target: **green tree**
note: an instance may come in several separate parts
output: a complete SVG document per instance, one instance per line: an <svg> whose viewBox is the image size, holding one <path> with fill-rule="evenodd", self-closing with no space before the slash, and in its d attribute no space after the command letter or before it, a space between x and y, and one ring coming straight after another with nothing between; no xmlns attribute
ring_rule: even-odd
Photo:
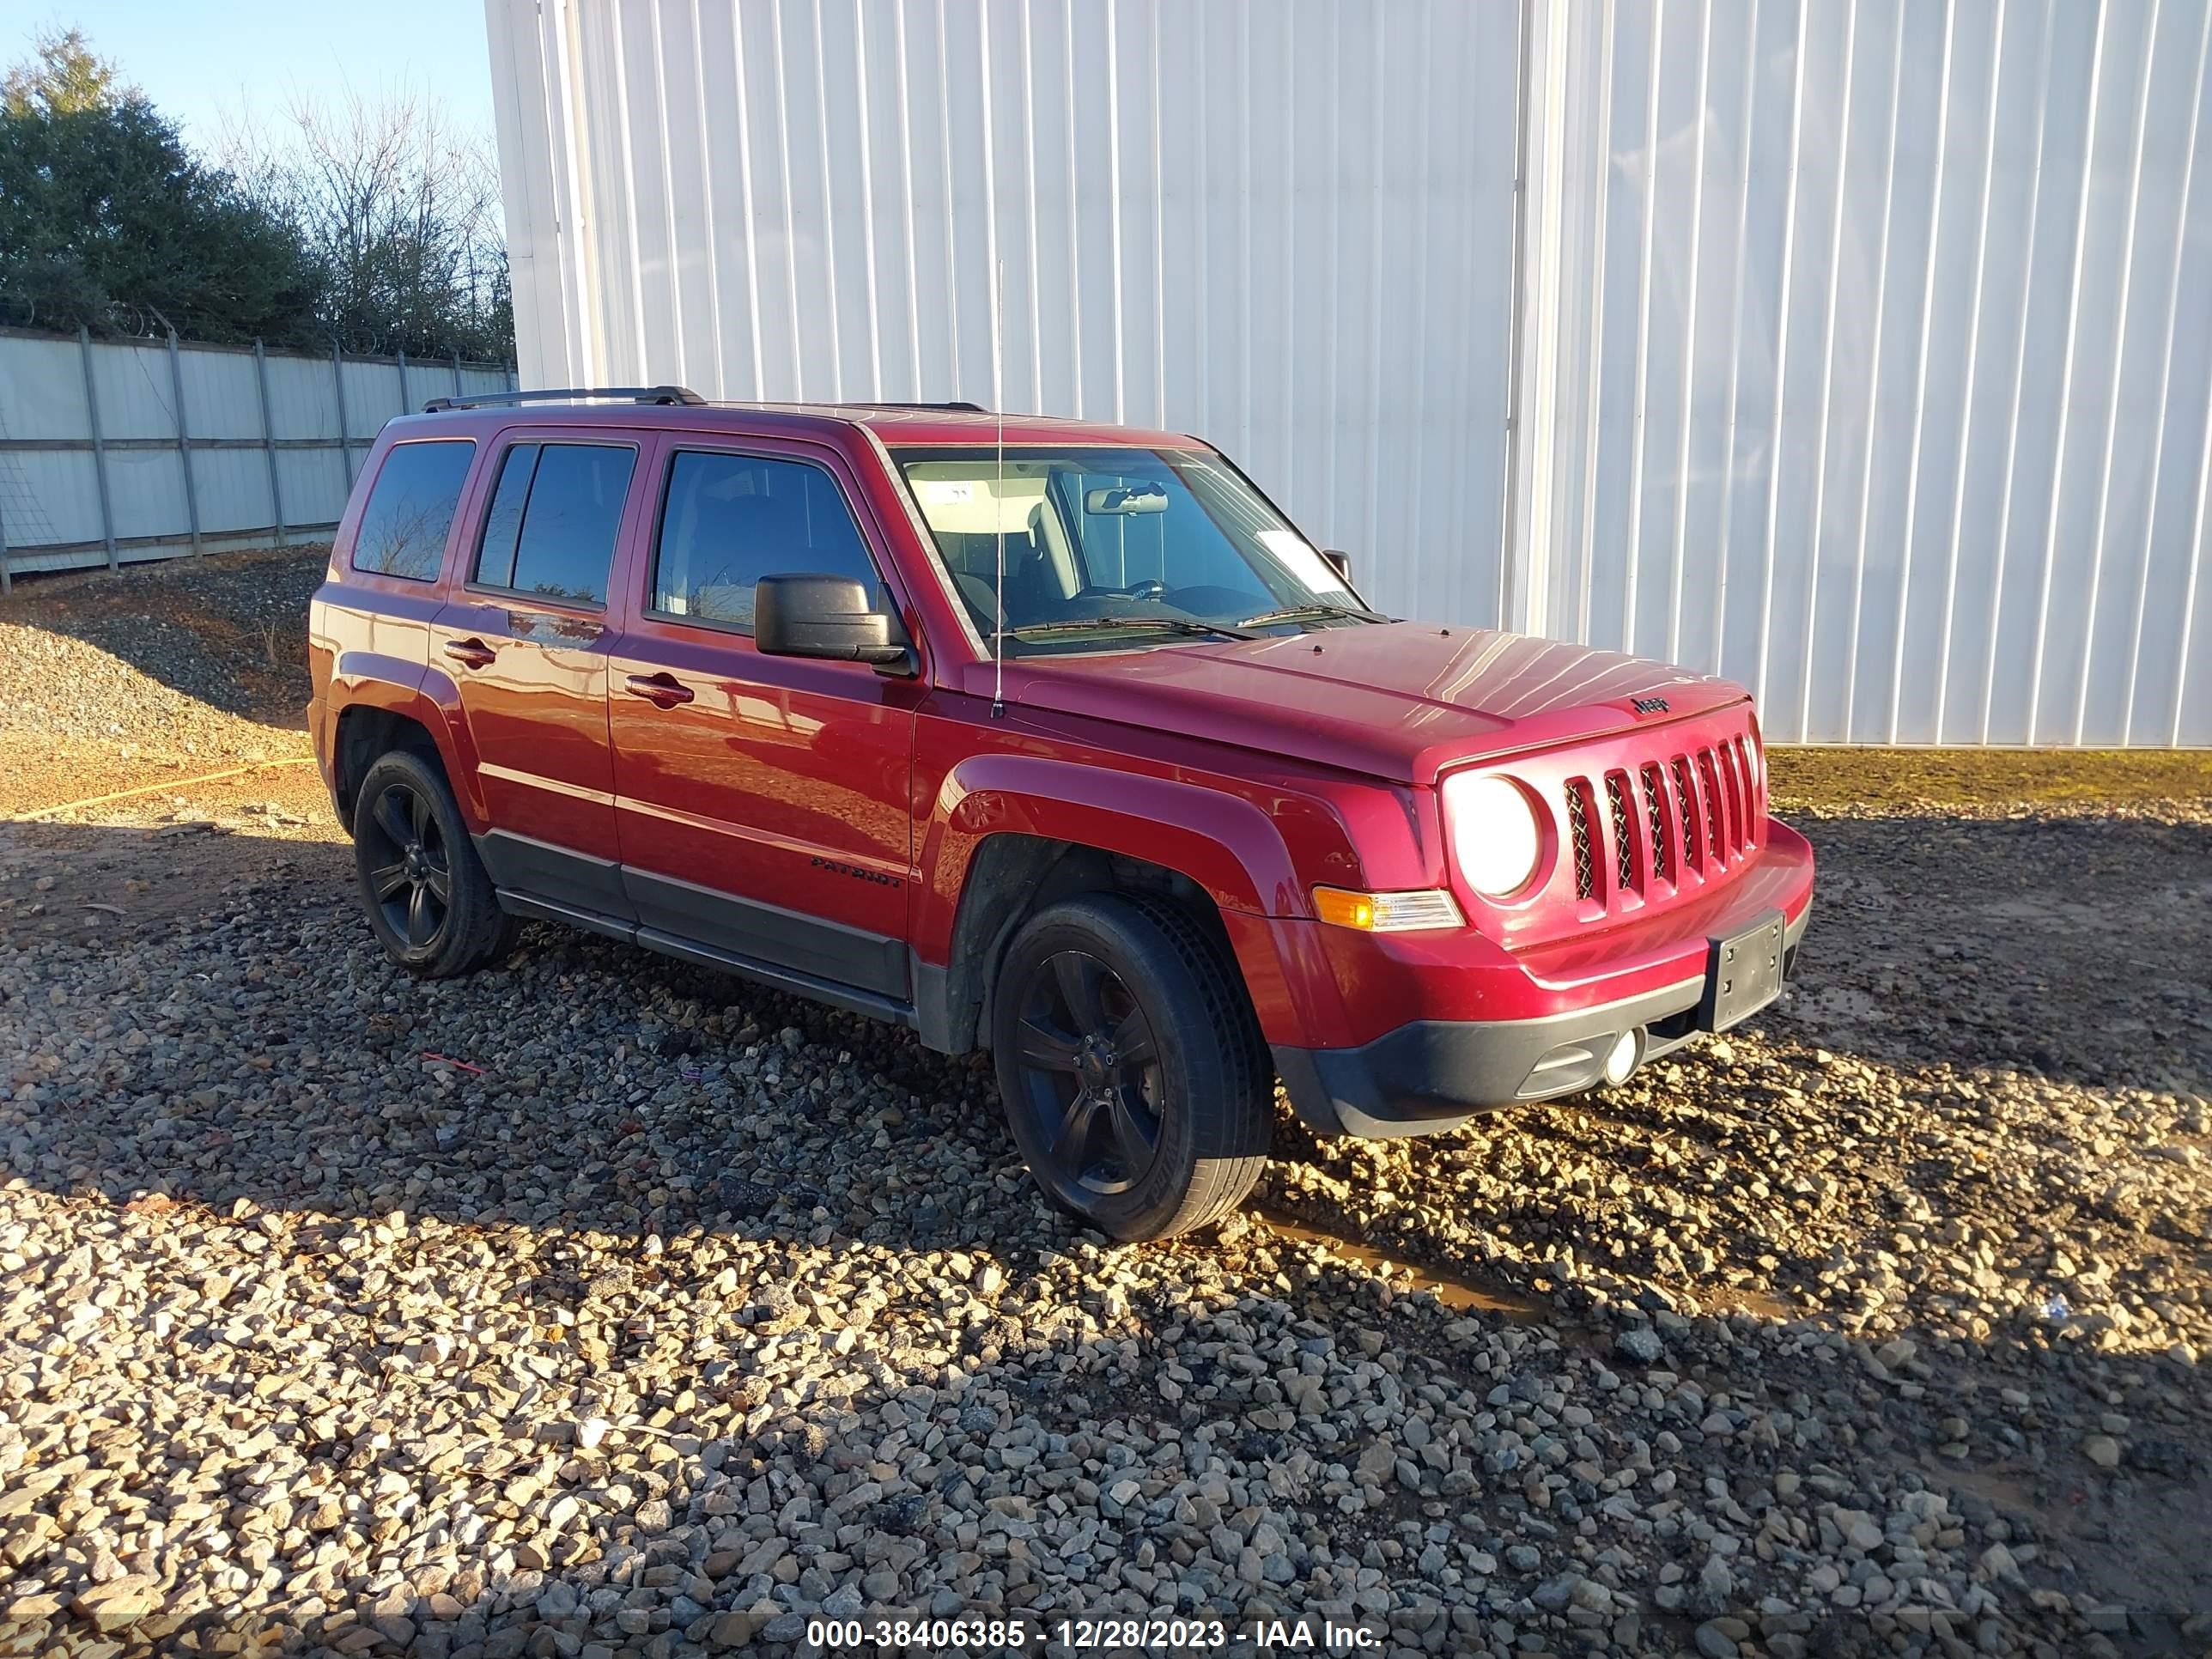
<svg viewBox="0 0 2212 1659"><path fill-rule="evenodd" d="M174 126L88 47L79 30L42 36L33 60L12 69L0 85L0 317L21 325L141 332L162 320L191 337L216 340L302 337L316 309L318 276L296 232L256 204L228 173L200 164L186 149Z"/></svg>

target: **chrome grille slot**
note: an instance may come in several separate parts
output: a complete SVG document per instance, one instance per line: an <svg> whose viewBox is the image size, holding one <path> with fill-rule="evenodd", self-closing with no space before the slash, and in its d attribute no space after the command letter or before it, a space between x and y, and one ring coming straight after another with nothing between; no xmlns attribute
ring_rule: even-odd
<svg viewBox="0 0 2212 1659"><path fill-rule="evenodd" d="M1698 752L1698 767L1704 786L1705 816L1708 843L1714 862L1724 865L1727 858L1720 787L1711 750L1708 748Z"/></svg>
<svg viewBox="0 0 2212 1659"><path fill-rule="evenodd" d="M1616 891L1627 891L1637 888L1634 853L1627 802L1627 780L1624 772L1607 773L1605 780L1609 811L1610 827L1613 841Z"/></svg>
<svg viewBox="0 0 2212 1659"><path fill-rule="evenodd" d="M1589 817L1589 786L1586 780L1575 779L1569 781L1565 788L1577 894L1577 898L1589 898L1595 896L1596 884Z"/></svg>
<svg viewBox="0 0 2212 1659"><path fill-rule="evenodd" d="M1676 793L1682 830L1681 857L1686 868L1704 872L1703 838L1700 832L1698 795L1687 757L1677 756L1672 762L1671 770Z"/></svg>
<svg viewBox="0 0 2212 1659"><path fill-rule="evenodd" d="M1659 765L1648 763L1642 769L1641 777L1650 851L1652 876L1660 880L1675 879L1671 860L1671 844L1668 831L1668 810L1664 780Z"/></svg>

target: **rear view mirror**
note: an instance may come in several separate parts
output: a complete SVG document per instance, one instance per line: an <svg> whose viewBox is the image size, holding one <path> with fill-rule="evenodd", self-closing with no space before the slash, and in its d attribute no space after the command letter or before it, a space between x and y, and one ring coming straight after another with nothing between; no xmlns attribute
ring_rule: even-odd
<svg viewBox="0 0 2212 1659"><path fill-rule="evenodd" d="M1349 555L1342 550L1320 550L1320 556L1338 577L1348 585L1351 579Z"/></svg>
<svg viewBox="0 0 2212 1659"><path fill-rule="evenodd" d="M776 574L761 578L756 586L753 623L756 649L765 654L861 662L887 666L911 660L898 622L888 613L872 609L867 591L858 580L824 574Z"/></svg>
<svg viewBox="0 0 2212 1659"><path fill-rule="evenodd" d="M1094 515L1129 515L1165 513L1169 497L1164 485L1146 482L1130 485L1096 487L1087 491L1085 498L1085 513Z"/></svg>

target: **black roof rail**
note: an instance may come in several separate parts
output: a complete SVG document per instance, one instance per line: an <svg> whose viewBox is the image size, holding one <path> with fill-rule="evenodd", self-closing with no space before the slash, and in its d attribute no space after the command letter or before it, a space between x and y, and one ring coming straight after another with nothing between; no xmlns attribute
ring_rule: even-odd
<svg viewBox="0 0 2212 1659"><path fill-rule="evenodd" d="M984 413L989 412L983 405L969 400L918 401L881 400L844 405L850 407L933 410Z"/></svg>
<svg viewBox="0 0 2212 1659"><path fill-rule="evenodd" d="M541 402L617 401L651 404L703 405L707 400L688 388L670 384L647 387L599 387L530 390L434 398L423 405L423 413L482 407L507 406Z"/></svg>

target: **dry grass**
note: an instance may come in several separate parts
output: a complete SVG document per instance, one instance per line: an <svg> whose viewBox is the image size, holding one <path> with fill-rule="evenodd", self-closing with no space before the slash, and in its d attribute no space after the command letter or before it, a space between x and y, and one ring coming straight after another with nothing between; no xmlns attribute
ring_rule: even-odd
<svg viewBox="0 0 2212 1659"><path fill-rule="evenodd" d="M1770 793L1776 810L1822 812L1890 811L1926 807L1998 809L2014 806L2150 805L2212 799L2212 750L2062 750L1996 749L1778 747L1770 751Z"/></svg>

